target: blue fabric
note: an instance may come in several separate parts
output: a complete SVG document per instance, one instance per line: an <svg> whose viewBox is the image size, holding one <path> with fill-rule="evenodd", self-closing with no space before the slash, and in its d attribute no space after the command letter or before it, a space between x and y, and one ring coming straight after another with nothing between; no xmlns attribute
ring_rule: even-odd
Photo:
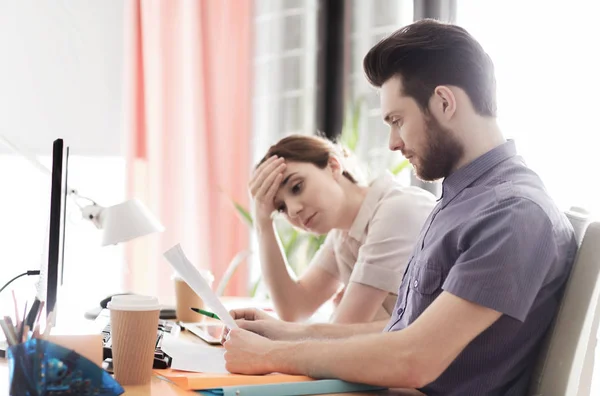
<svg viewBox="0 0 600 396"><path fill-rule="evenodd" d="M44 340L32 338L24 343L13 346L8 349L10 395L27 396L48 396L69 394L91 396L115 396L123 394L124 390L118 382L108 373L89 360L73 351Z"/></svg>

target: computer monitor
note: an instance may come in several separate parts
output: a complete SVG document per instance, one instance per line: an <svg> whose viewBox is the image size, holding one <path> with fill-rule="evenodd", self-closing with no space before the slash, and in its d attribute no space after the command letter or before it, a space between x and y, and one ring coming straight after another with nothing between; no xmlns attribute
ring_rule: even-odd
<svg viewBox="0 0 600 396"><path fill-rule="evenodd" d="M50 208L48 239L48 248L47 265L42 265L38 294L38 298L45 301L46 315L55 310L59 289L63 282L64 245L65 235L66 205L69 148L64 143L62 139L58 139L53 142Z"/></svg>

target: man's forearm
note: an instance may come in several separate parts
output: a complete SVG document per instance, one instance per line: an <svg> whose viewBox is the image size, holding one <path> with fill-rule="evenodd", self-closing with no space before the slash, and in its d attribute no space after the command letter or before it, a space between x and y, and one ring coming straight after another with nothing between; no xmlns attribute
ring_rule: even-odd
<svg viewBox="0 0 600 396"><path fill-rule="evenodd" d="M418 359L412 355L411 348L398 348L398 333L382 333L358 336L343 340L309 340L302 342L278 342L276 349L271 352L270 356L274 371L291 374L305 375L315 378L337 378L352 382L364 383L389 387L396 387L415 388L423 386L417 363Z"/></svg>
<svg viewBox="0 0 600 396"><path fill-rule="evenodd" d="M306 325L306 329L304 333L306 338L319 339L327 339L346 338L358 335L370 334L375 333L380 333L384 328L387 323L387 319L382 321L351 324L324 324L318 323Z"/></svg>

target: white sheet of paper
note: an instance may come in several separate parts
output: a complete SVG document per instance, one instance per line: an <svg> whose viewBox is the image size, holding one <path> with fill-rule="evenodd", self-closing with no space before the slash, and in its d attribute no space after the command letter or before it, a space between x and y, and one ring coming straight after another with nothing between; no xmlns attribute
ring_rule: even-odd
<svg viewBox="0 0 600 396"><path fill-rule="evenodd" d="M192 289L192 290L198 294L206 305L230 328L236 328L238 327L234 320L215 294L213 292L210 287L201 274L186 257L180 245L181 244L177 244L163 254L166 259L177 272Z"/></svg>
<svg viewBox="0 0 600 396"><path fill-rule="evenodd" d="M183 340L177 337L165 336L163 339L161 349L172 358L171 368L177 370L221 374L229 373L225 367L224 348L212 347L201 344Z"/></svg>

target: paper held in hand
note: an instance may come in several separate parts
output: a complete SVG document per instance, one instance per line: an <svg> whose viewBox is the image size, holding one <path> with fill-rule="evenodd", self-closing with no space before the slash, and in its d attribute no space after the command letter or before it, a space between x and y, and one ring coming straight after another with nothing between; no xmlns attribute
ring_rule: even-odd
<svg viewBox="0 0 600 396"><path fill-rule="evenodd" d="M213 292L208 284L201 274L186 257L180 245L181 244L177 244L163 254L164 256L174 269L192 289L192 290L198 294L206 305L215 313L219 316L220 320L224 322L229 328L236 328L238 327L234 320L215 294Z"/></svg>

